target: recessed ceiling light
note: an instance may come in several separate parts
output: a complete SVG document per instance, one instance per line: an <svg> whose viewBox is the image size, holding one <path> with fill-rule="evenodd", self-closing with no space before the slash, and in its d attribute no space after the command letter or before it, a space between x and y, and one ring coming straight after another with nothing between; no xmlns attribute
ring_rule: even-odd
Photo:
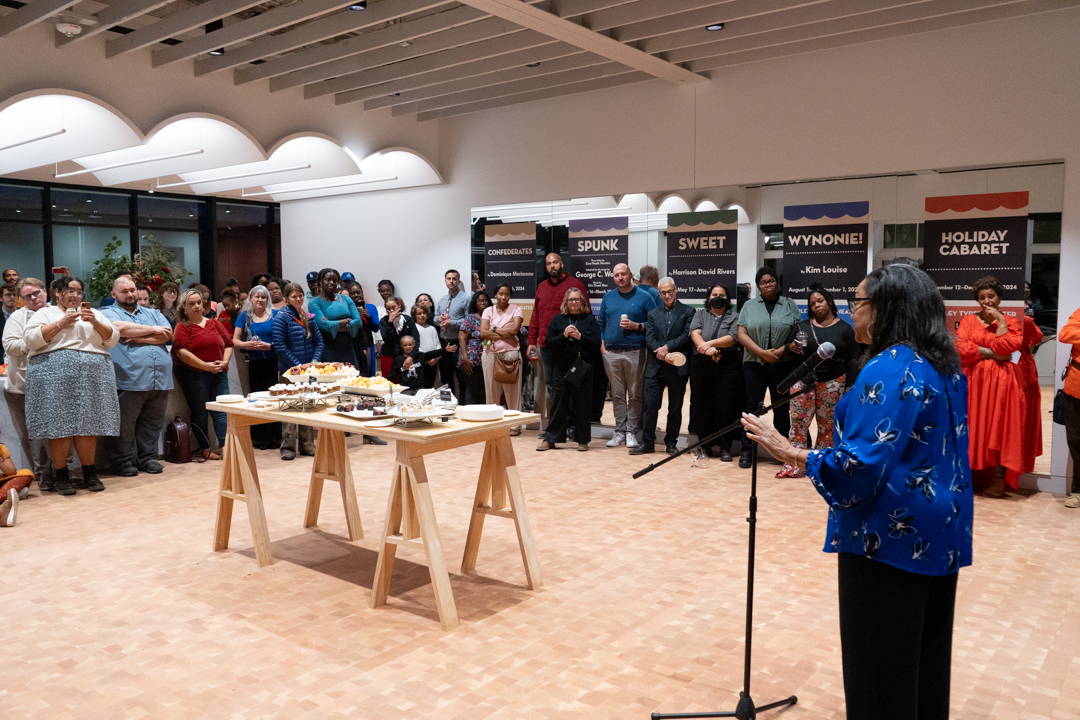
<svg viewBox="0 0 1080 720"><path fill-rule="evenodd" d="M400 48L401 47L407 47L411 46L412 43L408 41L404 41L399 43Z"/></svg>
<svg viewBox="0 0 1080 720"><path fill-rule="evenodd" d="M530 63L525 67L533 68L537 67L541 64L538 62L533 62L535 63Z"/></svg>
<svg viewBox="0 0 1080 720"><path fill-rule="evenodd" d="M391 93L387 96L390 97L398 97L400 96L400 92L394 92L396 93Z"/></svg>
<svg viewBox="0 0 1080 720"><path fill-rule="evenodd" d="M360 1L348 6L348 9L352 11L362 11L367 9L367 4L366 0L360 0Z"/></svg>
<svg viewBox="0 0 1080 720"><path fill-rule="evenodd" d="M87 199L86 201L87 203L91 203L92 201L92 199Z"/></svg>
<svg viewBox="0 0 1080 720"><path fill-rule="evenodd" d="M223 48L219 48L214 50L209 51L208 54L212 56L221 56L225 54L225 50Z"/></svg>
<svg viewBox="0 0 1080 720"><path fill-rule="evenodd" d="M706 30L712 32L719 31L725 28L725 23L715 23L706 27Z"/></svg>

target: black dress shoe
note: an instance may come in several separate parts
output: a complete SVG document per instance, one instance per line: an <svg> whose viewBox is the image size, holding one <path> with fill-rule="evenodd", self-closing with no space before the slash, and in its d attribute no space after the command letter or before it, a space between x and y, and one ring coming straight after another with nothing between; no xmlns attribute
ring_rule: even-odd
<svg viewBox="0 0 1080 720"><path fill-rule="evenodd" d="M752 457L751 453L747 452L743 452L740 457L739 464L739 468L750 468L752 464Z"/></svg>
<svg viewBox="0 0 1080 720"><path fill-rule="evenodd" d="M376 436L365 435L363 441L364 444L380 445L385 446L387 442Z"/></svg>
<svg viewBox="0 0 1080 720"><path fill-rule="evenodd" d="M721 452L720 458L719 458L721 462L732 462L733 458L729 451L725 450Z"/></svg>
<svg viewBox="0 0 1080 720"><path fill-rule="evenodd" d="M654 445L649 445L640 444L635 447L629 450L627 454L633 455L650 454L655 452Z"/></svg>
<svg viewBox="0 0 1080 720"><path fill-rule="evenodd" d="M140 469L143 471L152 474L159 474L163 472L163 466L155 460L152 460Z"/></svg>
<svg viewBox="0 0 1080 720"><path fill-rule="evenodd" d="M673 445L668 445L667 444L666 449L667 454L672 455L676 454L678 451L677 446Z"/></svg>
<svg viewBox="0 0 1080 720"><path fill-rule="evenodd" d="M114 474L118 476L125 477L133 477L138 475L138 469L130 465L115 468Z"/></svg>

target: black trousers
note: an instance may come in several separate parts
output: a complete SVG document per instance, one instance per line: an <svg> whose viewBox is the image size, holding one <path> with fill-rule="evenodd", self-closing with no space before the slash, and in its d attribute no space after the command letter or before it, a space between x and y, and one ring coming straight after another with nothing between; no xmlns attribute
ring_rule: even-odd
<svg viewBox="0 0 1080 720"><path fill-rule="evenodd" d="M1080 399L1071 396L1063 393L1065 404L1065 424L1067 444L1073 461L1073 476L1070 493L1080 493Z"/></svg>
<svg viewBox="0 0 1080 720"><path fill-rule="evenodd" d="M840 553L838 567L840 628L847 713L848 720L947 720L949 713L952 632L957 575L929 576L908 572L852 553Z"/></svg>
<svg viewBox="0 0 1080 720"><path fill-rule="evenodd" d="M701 440L738 420L745 404L745 394L741 356L735 353L730 353L717 362L702 354L696 353L690 358L690 385L691 389L690 422L694 427L693 431ZM730 452L734 441L742 432L737 429L723 434L715 444L725 451Z"/></svg>
<svg viewBox="0 0 1080 720"><path fill-rule="evenodd" d="M752 412L763 400L768 389L772 404L788 398L789 393L779 393L776 388L797 366L797 361L786 362L766 363L744 362L742 366L745 394L744 412ZM790 430L790 419L786 406L772 413L774 426L786 439ZM742 448L744 453L749 451L753 444L743 430L742 437Z"/></svg>
<svg viewBox="0 0 1080 720"><path fill-rule="evenodd" d="M259 360L248 360L249 387L252 392L265 391L278 382L277 362L276 358ZM252 442L255 447L266 448L279 448L281 443L281 423L270 423L250 426L250 433Z"/></svg>
<svg viewBox="0 0 1080 720"><path fill-rule="evenodd" d="M441 382L449 386L456 397L460 399L463 393L464 381L463 372L458 366L459 353L464 350L460 347L456 352L443 354L439 359L438 368ZM440 337L440 342L444 350L450 344L458 344L456 339L451 340Z"/></svg>
<svg viewBox="0 0 1080 720"><path fill-rule="evenodd" d="M571 365L560 367L554 363L552 405L544 438L547 442L566 442L571 415L578 418L588 417L593 399L594 378L605 373L598 372L596 367L591 367L579 387L573 387L565 382L565 375ZM576 422L571 430L574 442L585 444L591 442L591 422Z"/></svg>
<svg viewBox="0 0 1080 720"><path fill-rule="evenodd" d="M471 373L465 373L462 368L462 387L464 398L460 395L457 396L460 404L486 404L486 391L481 363L478 361L473 364Z"/></svg>
<svg viewBox="0 0 1080 720"><path fill-rule="evenodd" d="M657 368L657 372L653 376L645 375L643 392L643 446L655 446L659 411L662 403L664 390L668 391L668 407L666 423L665 446L674 447L677 443L681 427L683 402L689 377L685 375L679 375L676 367L665 363Z"/></svg>
<svg viewBox="0 0 1080 720"><path fill-rule="evenodd" d="M593 368L592 397L590 408L590 419L592 423L600 423L603 415L609 383L604 367L603 358L599 352L594 355L582 356Z"/></svg>

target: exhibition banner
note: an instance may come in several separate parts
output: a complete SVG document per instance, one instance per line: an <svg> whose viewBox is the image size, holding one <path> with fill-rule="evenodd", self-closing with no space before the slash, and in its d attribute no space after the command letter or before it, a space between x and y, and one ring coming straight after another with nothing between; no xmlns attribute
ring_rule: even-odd
<svg viewBox="0 0 1080 720"><path fill-rule="evenodd" d="M729 295L736 292L738 210L714 211L669 214L667 222L667 273L675 282L681 297L685 302L704 301L711 287L721 284L728 288Z"/></svg>
<svg viewBox="0 0 1080 720"><path fill-rule="evenodd" d="M591 298L600 298L608 291L615 288L613 269L616 264L628 262L629 220L623 217L569 220L569 237L570 243L569 272L584 284Z"/></svg>
<svg viewBox="0 0 1080 720"><path fill-rule="evenodd" d="M512 289L512 296L519 300L531 300L536 294L536 224L531 222L517 223L485 226L485 284L493 296L497 286L503 283L509 284Z"/></svg>
<svg viewBox="0 0 1080 720"><path fill-rule="evenodd" d="M983 276L994 275L1003 286L1004 294L1001 311L1019 318L1023 308L1023 287L1026 271L1026 251L1029 193L1025 191L925 198L924 269L931 276L945 300L950 329L955 329L962 315L978 311L978 305L973 296L974 283Z"/></svg>
<svg viewBox="0 0 1080 720"><path fill-rule="evenodd" d="M821 283L837 300L854 298L855 288L867 274L869 251L869 201L792 206L784 207L784 242L783 295L805 301L812 283Z"/></svg>

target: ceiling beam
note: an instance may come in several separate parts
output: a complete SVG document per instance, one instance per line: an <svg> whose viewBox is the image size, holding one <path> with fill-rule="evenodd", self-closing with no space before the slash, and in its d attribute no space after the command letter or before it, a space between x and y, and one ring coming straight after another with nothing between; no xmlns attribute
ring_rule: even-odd
<svg viewBox="0 0 1080 720"><path fill-rule="evenodd" d="M243 65L256 60L287 52L325 40L403 17L403 16L449 4L452 0L396 0L372 4L367 11L344 13L319 19L287 32L277 35L260 38L249 44L218 57L201 58L195 62L195 75L200 76Z"/></svg>
<svg viewBox="0 0 1080 720"><path fill-rule="evenodd" d="M438 70L531 48L554 42L551 38L532 31L520 31L512 34L485 40L441 52L425 55L400 62L342 76L305 86L305 98L312 98L405 78L427 72Z"/></svg>
<svg viewBox="0 0 1080 720"><path fill-rule="evenodd" d="M121 0L115 4L105 7L96 14L97 24L89 27L85 26L80 34L70 37L58 34L56 47L64 47L93 36L164 6L174 0Z"/></svg>
<svg viewBox="0 0 1080 720"><path fill-rule="evenodd" d="M893 7L880 7L890 4L889 0L838 0L837 5L880 6L878 11L822 19L818 22L806 23L765 32L731 38L721 43L695 46L674 52L682 56L694 56L693 63L705 69L713 69L711 57L763 47L807 40L825 36L870 29L876 27L942 16L954 13L982 9L988 5L987 0L936 0L915 5L909 4L896 7L897 2L892 0ZM1026 0L995 0L999 5L1023 2Z"/></svg>
<svg viewBox="0 0 1080 720"><path fill-rule="evenodd" d="M208 0L208 2L182 10L128 34L106 41L106 58L112 58L153 44L261 4L260 0Z"/></svg>
<svg viewBox="0 0 1080 720"><path fill-rule="evenodd" d="M177 44L154 50L152 54L151 64L154 68L200 55L215 49L225 47L296 24L305 20L339 10L354 2L356 0L306 0L306 2L291 5L279 6L249 19L233 23L223 28Z"/></svg>
<svg viewBox="0 0 1080 720"><path fill-rule="evenodd" d="M629 4L638 0L552 0L550 11L557 16L564 18L579 16L612 7Z"/></svg>
<svg viewBox="0 0 1080 720"><path fill-rule="evenodd" d="M657 57L652 56L574 23L524 3L519 0L460 0L464 4L513 22L557 40L574 45L586 51L595 53L631 68L643 71L677 85L684 85L708 81L706 78Z"/></svg>
<svg viewBox="0 0 1080 720"><path fill-rule="evenodd" d="M638 46L647 52L665 53L664 58L680 57L692 59L714 54L693 49L709 47L717 48L733 38L814 23L866 12L872 12L891 7L924 3L929 0L836 0L808 3L803 0L735 0L729 7L732 14L722 21L726 27L718 33L705 30L707 23L719 21L713 16L704 16L690 13L666 19L652 28L640 26L626 26L617 31L625 41L639 41Z"/></svg>
<svg viewBox="0 0 1080 720"><path fill-rule="evenodd" d="M743 52L724 55L710 60L715 69L754 62L906 36L995 21L1080 7L1080 0L1027 0L1023 2L1002 5L966 12L873 28L865 30L808 39L801 42L757 48Z"/></svg>
<svg viewBox="0 0 1080 720"><path fill-rule="evenodd" d="M539 67L516 66L506 70L464 78L418 89L401 92L395 97L377 97L364 102L365 111L411 104L424 100L449 94L517 80L528 80L538 76L590 66L608 61L590 53L580 53L540 63Z"/></svg>
<svg viewBox="0 0 1080 720"><path fill-rule="evenodd" d="M453 67L440 69L430 72L337 94L335 98L335 104L342 105L385 96L398 92L428 87L436 87L440 84L465 78L485 75L516 67L521 67L534 60L545 61L582 53L574 46L563 43L551 42L547 45L515 53L510 53L496 57L486 58Z"/></svg>
<svg viewBox="0 0 1080 720"><path fill-rule="evenodd" d="M526 92L533 92L611 76L625 74L625 67L617 63L608 61L586 67L537 77L529 80L496 84L491 86L463 92L449 94L403 106L395 107L391 113L395 116L414 114L515 95Z"/></svg>
<svg viewBox="0 0 1080 720"><path fill-rule="evenodd" d="M270 82L270 90L274 92L294 86L311 84L324 80L352 75L366 70L484 41L522 31L517 25L497 18L489 18L429 35L410 43L408 47L401 47L396 44L314 66L272 78ZM459 8L471 11L471 8Z"/></svg>
<svg viewBox="0 0 1080 720"><path fill-rule="evenodd" d="M42 21L54 14L76 4L81 0L35 0L0 18L0 38L11 33Z"/></svg>
<svg viewBox="0 0 1080 720"><path fill-rule="evenodd" d="M636 23L648 21L693 10L701 10L706 12L723 14L723 6L733 1L731 0L652 0L652 2L637 2L629 5L606 9L586 14L580 19L583 25L595 31L601 31Z"/></svg>
<svg viewBox="0 0 1080 720"><path fill-rule="evenodd" d="M419 121L424 121L466 114L494 108L604 89L656 79L648 73L635 71L624 74L542 90L531 93L526 93L421 113L416 116Z"/></svg>

